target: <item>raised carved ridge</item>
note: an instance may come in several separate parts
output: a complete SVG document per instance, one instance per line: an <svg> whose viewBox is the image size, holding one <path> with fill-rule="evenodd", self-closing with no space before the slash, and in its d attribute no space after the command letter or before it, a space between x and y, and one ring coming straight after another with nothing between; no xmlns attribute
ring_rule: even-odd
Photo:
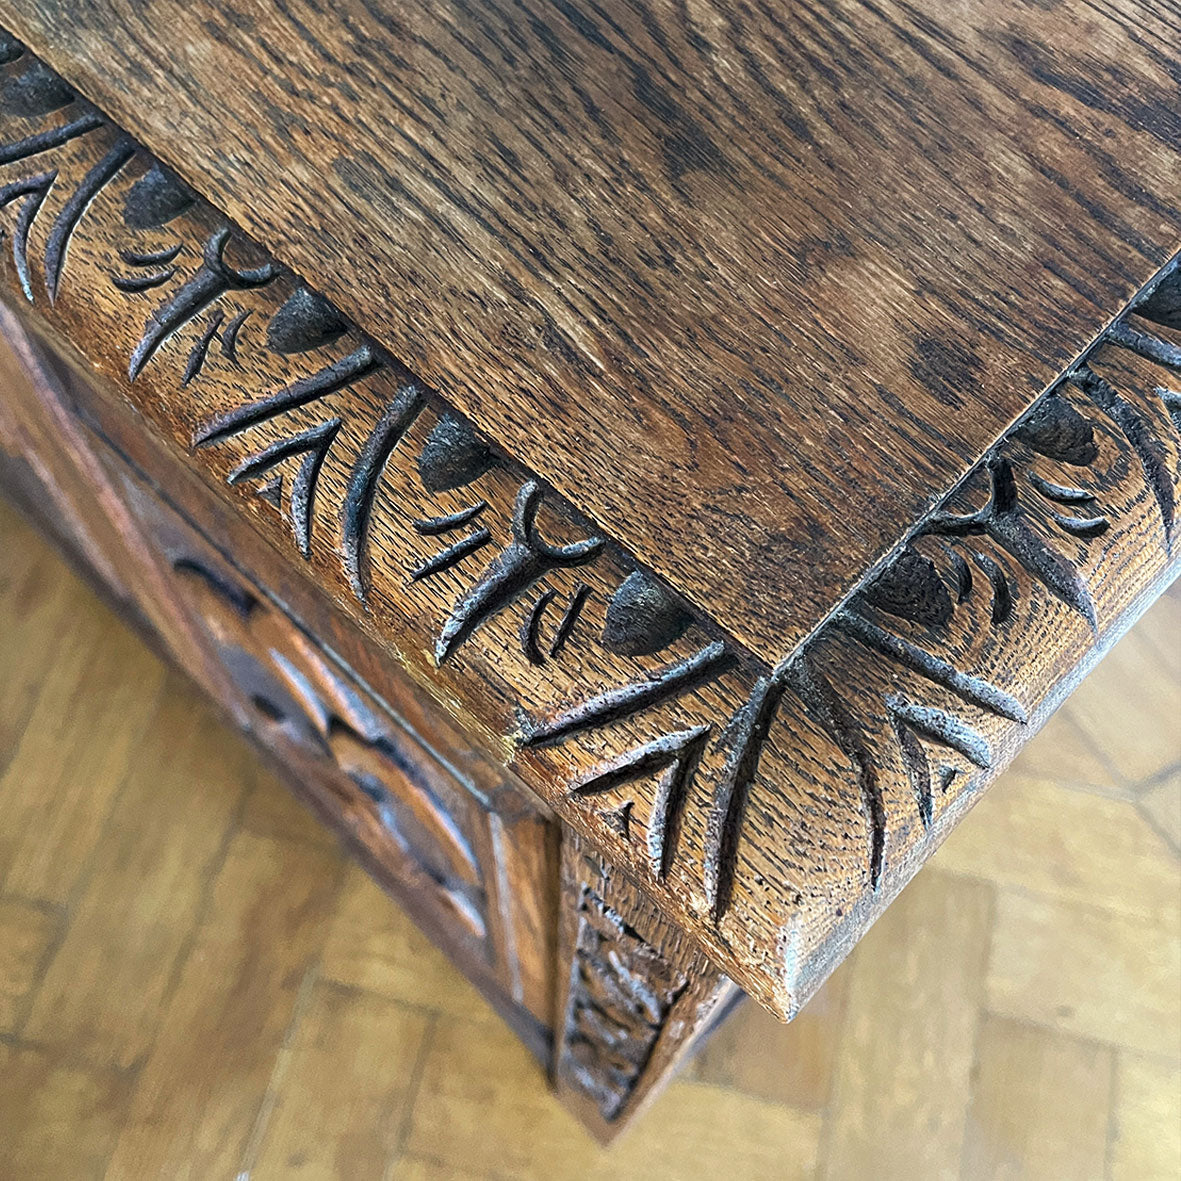
<svg viewBox="0 0 1181 1181"><path fill-rule="evenodd" d="M837 927L862 927L922 861L914 852L961 816L980 786L1006 762L1076 665L1117 631L1137 601L1176 568L1175 517L1181 462L1181 353L1175 264L1039 399L912 533L893 559L786 660L773 668L733 642L456 412L396 360L81 99L59 86L60 105L0 106L0 218L11 243L10 298L71 343L203 473L273 536L278 515L313 575L398 652L411 673L488 732L501 734L520 774L612 862L627 866L748 990L782 1013L792 1011L831 962L827 940ZM0 69L0 84L16 94L46 86L41 64L14 49Z"/></svg>

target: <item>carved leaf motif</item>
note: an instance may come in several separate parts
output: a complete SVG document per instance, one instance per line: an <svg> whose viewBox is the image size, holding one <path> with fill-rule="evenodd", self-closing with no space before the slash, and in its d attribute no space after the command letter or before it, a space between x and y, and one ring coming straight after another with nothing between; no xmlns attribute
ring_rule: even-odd
<svg viewBox="0 0 1181 1181"><path fill-rule="evenodd" d="M988 769L992 763L992 755L987 743L980 734L950 713L933 707L919 705L893 695L887 701L890 718L923 825L928 828L933 820L934 800L934 782L922 740L953 749L981 769Z"/></svg>
<svg viewBox="0 0 1181 1181"><path fill-rule="evenodd" d="M213 302L230 290L246 290L260 287L272 281L280 273L277 265L269 261L255 268L238 268L227 262L225 256L230 237L230 229L223 227L210 235L204 246L201 266L181 287L154 310L146 322L141 338L131 355L128 368L129 380L134 381L166 339L178 331Z"/></svg>
<svg viewBox="0 0 1181 1181"><path fill-rule="evenodd" d="M1163 445L1155 436L1145 418L1106 381L1085 366L1073 377L1076 383L1094 403L1123 433L1139 459L1147 485L1156 500L1163 522L1166 544L1171 540L1175 514L1175 497L1172 477L1167 467Z"/></svg>
<svg viewBox="0 0 1181 1181"><path fill-rule="evenodd" d="M227 483L234 484L267 474L282 461L294 455L304 456L291 483L291 524L296 544L302 556L308 558L311 552L311 534L316 487L324 459L341 426L340 418L334 418L305 431L286 437L246 458L228 476ZM269 483L262 491L268 491Z"/></svg>
<svg viewBox="0 0 1181 1181"><path fill-rule="evenodd" d="M436 646L436 660L441 665L485 621L514 601L551 570L574 567L592 561L600 552L604 543L600 537L592 537L566 545L551 545L541 535L536 524L543 493L536 481L529 481L521 486L515 502L512 520L512 541L487 566L474 586L456 604L442 628Z"/></svg>
<svg viewBox="0 0 1181 1181"><path fill-rule="evenodd" d="M571 794L581 797L594 796L657 773L661 775L653 805L647 840L650 868L658 881L667 875L675 853L686 794L704 750L711 728L707 723L688 730L668 734L634 749L597 767L571 787Z"/></svg>

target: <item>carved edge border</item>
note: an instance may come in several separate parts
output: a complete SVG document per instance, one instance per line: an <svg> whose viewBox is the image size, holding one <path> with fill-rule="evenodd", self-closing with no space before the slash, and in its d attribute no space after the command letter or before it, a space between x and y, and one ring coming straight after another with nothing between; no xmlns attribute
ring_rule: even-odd
<svg viewBox="0 0 1181 1181"><path fill-rule="evenodd" d="M753 995L784 1016L794 1011L1046 715L1078 668L1103 649L1177 567L1174 539L1181 448L1181 274L1174 260L919 524L884 568L775 668L735 644L443 401L332 306L261 249L11 37L0 36L0 206L11 248L10 299L75 350L202 473L278 544L278 521L315 578L451 712L478 734L611 863L625 867Z"/></svg>

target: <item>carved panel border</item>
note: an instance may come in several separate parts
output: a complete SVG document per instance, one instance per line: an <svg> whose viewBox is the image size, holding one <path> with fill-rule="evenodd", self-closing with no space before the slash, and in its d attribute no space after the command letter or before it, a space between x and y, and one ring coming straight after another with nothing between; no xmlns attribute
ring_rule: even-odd
<svg viewBox="0 0 1181 1181"><path fill-rule="evenodd" d="M0 206L7 298L73 351L280 546L456 717L487 743L611 863L623 866L755 997L790 1016L1095 657L1177 570L1176 505L1181 469L1181 278L1174 262L914 529L904 545L788 659L773 668L722 633L449 405L10 38L0 38Z"/></svg>

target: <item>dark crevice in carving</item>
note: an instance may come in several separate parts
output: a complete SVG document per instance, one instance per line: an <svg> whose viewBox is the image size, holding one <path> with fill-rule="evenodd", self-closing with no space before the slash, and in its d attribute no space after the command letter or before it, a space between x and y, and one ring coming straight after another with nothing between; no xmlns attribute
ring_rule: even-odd
<svg viewBox="0 0 1181 1181"><path fill-rule="evenodd" d="M430 492L437 493L466 485L485 473L497 462L490 447L478 437L468 424L450 413L444 413L430 434L418 459L418 468L423 485Z"/></svg>
<svg viewBox="0 0 1181 1181"><path fill-rule="evenodd" d="M179 290L152 313L145 325L143 333L131 356L128 369L129 380L134 381L164 341L227 291L253 289L272 281L280 271L272 261L252 269L236 269L225 262L224 255L230 236L230 228L224 227L211 234L204 247L202 264L196 273L181 286Z"/></svg>
<svg viewBox="0 0 1181 1181"><path fill-rule="evenodd" d="M885 631L852 611L843 611L833 619L833 626L855 639L871 650L888 657L950 691L964 701L1020 724L1025 724L1029 721L1025 710L1015 698L988 682L959 670L906 640Z"/></svg>
<svg viewBox="0 0 1181 1181"><path fill-rule="evenodd" d="M340 337L348 329L348 324L339 313L324 297L301 284L295 290L272 316L267 328L266 338L268 348L277 353L286 354L302 352L326 345Z"/></svg>
<svg viewBox="0 0 1181 1181"><path fill-rule="evenodd" d="M141 275L124 276L116 275L111 275L111 284L124 293L133 294L143 292L165 284L176 275L178 268L173 265L164 269Z"/></svg>
<svg viewBox="0 0 1181 1181"><path fill-rule="evenodd" d="M697 687L718 676L733 663L733 658L722 642L714 642L685 659L655 671L643 679L608 691L568 709L547 720L524 719L519 738L521 745L534 748L554 745L582 731L618 721Z"/></svg>
<svg viewBox="0 0 1181 1181"><path fill-rule="evenodd" d="M956 603L964 603L970 595L973 587L973 579L971 570L966 561L961 555L945 546L944 550L951 564L956 586Z"/></svg>
<svg viewBox="0 0 1181 1181"><path fill-rule="evenodd" d="M536 522L543 494L540 484L530 481L522 485L516 498L512 520L512 541L485 569L474 587L461 598L444 624L436 645L435 656L440 666L487 619L510 604L549 571L583 564L597 557L604 544L602 538L592 537L571 544L558 546L547 543L540 535Z"/></svg>
<svg viewBox="0 0 1181 1181"><path fill-rule="evenodd" d="M1014 606L1014 595L1003 567L989 555L981 552L975 552L973 558L977 565L989 580L992 590L991 613L991 621L994 626L1002 625L1011 617Z"/></svg>
<svg viewBox="0 0 1181 1181"><path fill-rule="evenodd" d="M648 859L652 874L658 880L665 880L673 862L679 839L687 790L695 775L712 729L708 723L693 728L668 734L633 749L597 767L573 785L569 794L579 797L592 797L654 774L660 773L647 834Z"/></svg>
<svg viewBox="0 0 1181 1181"><path fill-rule="evenodd" d="M1076 487L1061 485L1045 479L1040 476L1035 472L1029 472L1028 477L1031 484L1041 495L1060 504L1073 505L1092 503L1096 500L1094 493L1084 489Z"/></svg>
<svg viewBox="0 0 1181 1181"><path fill-rule="evenodd" d="M177 242L174 246L162 248L158 250L143 252L126 249L119 249L119 258L128 265L137 267L164 266L174 261L180 255L185 245L181 242Z"/></svg>
<svg viewBox="0 0 1181 1181"><path fill-rule="evenodd" d="M262 484L256 491L257 496L281 511L283 494L283 478L281 474L276 474Z"/></svg>
<svg viewBox="0 0 1181 1181"><path fill-rule="evenodd" d="M246 309L239 312L230 319L221 335L220 346L221 355L233 364L240 365L237 351L238 347L239 336L246 321L252 313L252 309Z"/></svg>
<svg viewBox="0 0 1181 1181"><path fill-rule="evenodd" d="M539 597L527 614L522 623L519 637L522 651L529 663L539 666L545 663L545 657L539 646L539 635L541 622L545 612L549 605L557 595L557 590L547 589Z"/></svg>
<svg viewBox="0 0 1181 1181"><path fill-rule="evenodd" d="M716 787L707 825L704 860L704 882L707 901L715 923L720 922L729 909L737 863L737 849L748 796L756 775L762 751L791 675L789 663L783 663L768 678L761 678L754 687L748 700L734 716L727 733L730 749L720 778Z"/></svg>
<svg viewBox="0 0 1181 1181"><path fill-rule="evenodd" d="M194 446L201 447L217 443L266 419L336 392L373 373L381 367L381 362L368 345L363 345L346 357L328 365L309 377L301 379L277 392L241 406L214 419L194 436Z"/></svg>
<svg viewBox="0 0 1181 1181"><path fill-rule="evenodd" d="M301 454L305 456L292 483L290 503L291 525L297 546L302 556L309 558L312 515L315 488L323 461L341 426L340 418L334 418L307 430L280 440L244 460L230 474L226 482L234 484L263 475L277 464L294 455Z"/></svg>
<svg viewBox="0 0 1181 1181"><path fill-rule="evenodd" d="M480 527L434 556L415 567L411 574L411 581L418 581L449 569L456 565L491 542L492 536L487 527Z"/></svg>
<svg viewBox="0 0 1181 1181"><path fill-rule="evenodd" d="M220 309L211 315L205 328L190 351L180 385L185 387L200 374L204 366L212 342L224 320L224 313Z"/></svg>
<svg viewBox="0 0 1181 1181"><path fill-rule="evenodd" d="M1181 392L1165 388L1158 388L1156 392L1162 403L1176 431L1181 435Z"/></svg>
<svg viewBox="0 0 1181 1181"><path fill-rule="evenodd" d="M1058 526L1065 531L1083 540L1089 540L1099 536L1106 532L1110 524L1106 517L1102 516L1083 518L1065 515L1052 510L1051 517Z"/></svg>
<svg viewBox="0 0 1181 1181"><path fill-rule="evenodd" d="M32 177L13 182L0 189L0 209L18 200L22 202L12 237L14 261L23 292L30 303L34 300L28 262L28 241L33 222L57 176L57 171L51 171Z"/></svg>
<svg viewBox="0 0 1181 1181"><path fill-rule="evenodd" d="M549 650L549 656L553 658L559 655L568 641L592 592L591 587L580 580L576 585L572 593L570 602L559 623Z"/></svg>
<svg viewBox="0 0 1181 1181"><path fill-rule="evenodd" d="M423 536L436 536L467 525L478 518L488 507L487 500L479 500L472 505L453 513L433 518L420 519L413 522L414 530Z"/></svg>
<svg viewBox="0 0 1181 1181"><path fill-rule="evenodd" d="M224 577L206 563L187 555L173 559L172 566L176 572L197 577L212 590L243 619L247 619L259 604L259 599L239 584Z"/></svg>
<svg viewBox="0 0 1181 1181"><path fill-rule="evenodd" d="M106 124L103 118L95 112L87 111L71 121L58 127L47 129L16 141L0 146L0 165L9 164L61 146L73 139L86 134Z"/></svg>
<svg viewBox="0 0 1181 1181"><path fill-rule="evenodd" d="M608 604L602 638L604 645L622 655L637 656L654 654L680 637L692 623L692 616L680 600L662 583L643 571L637 570L630 574L616 590Z"/></svg>
<svg viewBox="0 0 1181 1181"><path fill-rule="evenodd" d="M373 502L380 476L392 452L416 418L423 404L422 394L416 385L402 387L366 439L349 479L343 509L343 550L346 570L354 593L363 603L368 595L369 581L365 558L366 541Z"/></svg>
<svg viewBox="0 0 1181 1181"><path fill-rule="evenodd" d="M1161 515L1167 547L1171 543L1175 514L1175 502L1172 476L1168 469L1161 445L1155 438L1143 416L1115 390L1112 385L1088 368L1082 368L1071 378L1094 404L1124 435L1139 459L1147 485L1154 497Z"/></svg>
<svg viewBox="0 0 1181 1181"><path fill-rule="evenodd" d="M123 214L125 223L129 228L143 230L161 227L182 214L196 203L197 197L193 190L171 171L154 159L147 171L133 184L126 197Z"/></svg>
<svg viewBox="0 0 1181 1181"><path fill-rule="evenodd" d="M598 816L612 831L616 832L625 843L629 843L631 835L631 821L634 808L634 801L628 800L616 808L599 812Z"/></svg>
<svg viewBox="0 0 1181 1181"><path fill-rule="evenodd" d="M874 580L863 593L864 600L881 611L926 627L942 626L952 619L954 607L949 593L933 562L909 547L902 551Z"/></svg>
<svg viewBox="0 0 1181 1181"><path fill-rule="evenodd" d="M1149 361L1181 372L1181 348L1150 333L1144 332L1127 323L1123 318L1110 325L1107 338L1110 342L1133 352Z"/></svg>
<svg viewBox="0 0 1181 1181"><path fill-rule="evenodd" d="M123 135L118 140L96 165L90 169L63 206L50 230L45 246L45 274L47 291L51 303L55 301L69 241L80 219L102 188L112 180L131 158L135 150L135 143Z"/></svg>
<svg viewBox="0 0 1181 1181"><path fill-rule="evenodd" d="M848 713L826 679L813 666L811 658L806 651L791 659L785 666L787 683L808 711L850 762L857 777L863 813L866 821L868 852L868 875L871 887L875 892L879 887L884 873L887 830L887 815L877 768L867 747L860 727Z"/></svg>

